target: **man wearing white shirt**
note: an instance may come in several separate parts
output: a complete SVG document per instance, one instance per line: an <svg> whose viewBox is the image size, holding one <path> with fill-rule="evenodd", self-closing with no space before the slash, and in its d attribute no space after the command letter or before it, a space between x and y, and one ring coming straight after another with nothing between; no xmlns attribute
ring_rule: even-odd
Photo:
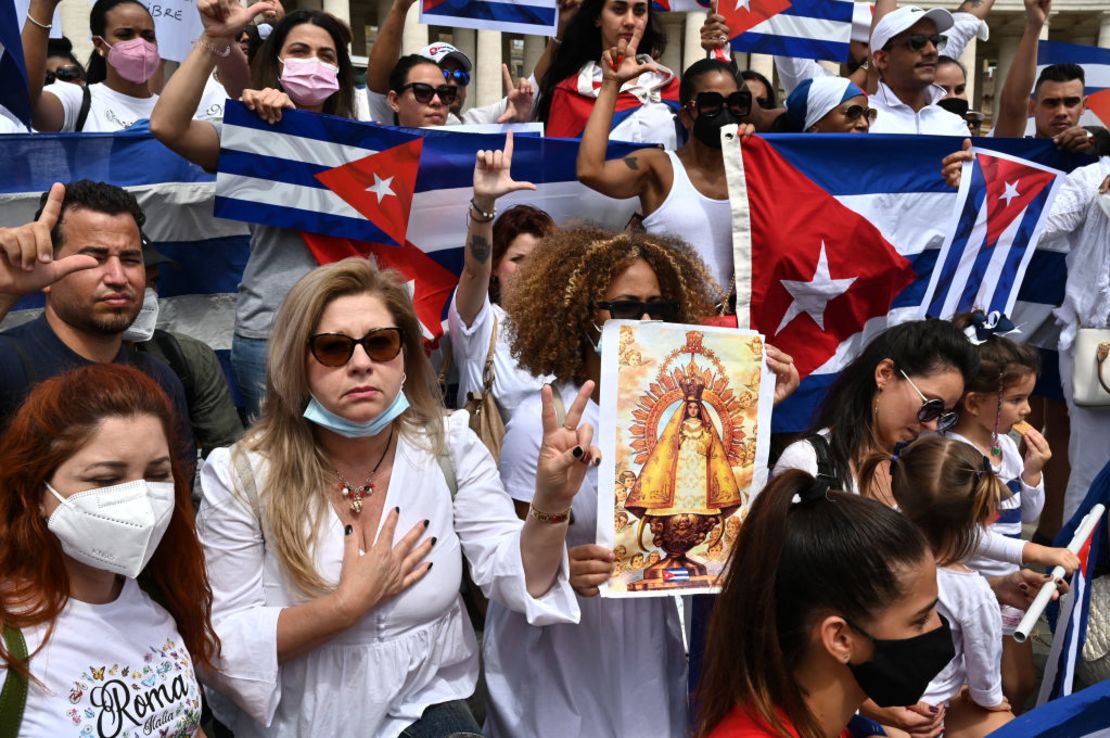
<svg viewBox="0 0 1110 738"><path fill-rule="evenodd" d="M939 107L936 102L945 96L945 90L934 83L939 55L947 43L942 33L953 26L953 17L947 10L936 8L927 11L915 6L904 6L886 14L876 23L871 36L872 59L880 78L878 89L868 102L880 112L871 127L871 133L894 133L966 136L968 131L965 121L960 117Z"/></svg>

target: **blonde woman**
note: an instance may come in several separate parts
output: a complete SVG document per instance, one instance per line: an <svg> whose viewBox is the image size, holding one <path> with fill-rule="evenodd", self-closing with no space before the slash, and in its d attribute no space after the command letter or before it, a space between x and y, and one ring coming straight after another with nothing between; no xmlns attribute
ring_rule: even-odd
<svg viewBox="0 0 1110 738"><path fill-rule="evenodd" d="M433 370L421 347L421 330L403 282L392 272L378 272L366 260L350 259L312 271L292 288L279 311L269 348L266 396L261 419L236 448L214 451L202 473L203 501L198 523L214 590L214 627L226 643L212 701L216 714L240 737L349 735L423 737L480 731L462 700L472 694L478 671L477 645L458 593L464 553L474 580L486 594L536 625L576 622L580 612L568 582L565 543L569 507L591 460L599 458L589 425L577 428L592 385L583 388L560 427L556 422L549 389L544 389L544 431L533 505L525 522L518 520L493 461L462 415L446 417Z"/></svg>

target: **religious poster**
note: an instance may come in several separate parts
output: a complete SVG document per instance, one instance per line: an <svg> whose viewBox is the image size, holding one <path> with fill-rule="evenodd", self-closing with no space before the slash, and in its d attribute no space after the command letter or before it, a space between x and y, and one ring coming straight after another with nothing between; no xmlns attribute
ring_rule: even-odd
<svg viewBox="0 0 1110 738"><path fill-rule="evenodd" d="M632 321L608 321L603 328L599 444L603 457L598 479L598 543L615 551L615 573L600 592L607 597L634 597L718 592L730 550L746 515L753 490L759 490L766 482L774 376L765 366L763 337L756 332L729 328Z"/></svg>

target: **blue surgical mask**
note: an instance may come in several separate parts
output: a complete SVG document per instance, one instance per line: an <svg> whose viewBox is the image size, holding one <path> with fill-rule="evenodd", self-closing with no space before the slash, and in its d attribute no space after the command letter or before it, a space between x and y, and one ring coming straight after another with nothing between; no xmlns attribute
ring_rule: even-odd
<svg viewBox="0 0 1110 738"><path fill-rule="evenodd" d="M311 397L310 401L303 414L306 419L318 425L348 438L362 438L376 436L409 407L409 403L402 389L390 405L381 415L369 421L363 422L356 422L342 417L325 408L315 397Z"/></svg>
<svg viewBox="0 0 1110 738"><path fill-rule="evenodd" d="M597 342L592 344L596 353L600 356L602 354L602 350L603 328L593 324L593 327L598 331L599 335Z"/></svg>

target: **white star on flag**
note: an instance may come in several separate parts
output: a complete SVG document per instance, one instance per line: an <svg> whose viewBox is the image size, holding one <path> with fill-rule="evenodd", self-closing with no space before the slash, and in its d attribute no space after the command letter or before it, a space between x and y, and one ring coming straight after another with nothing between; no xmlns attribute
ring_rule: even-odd
<svg viewBox="0 0 1110 738"><path fill-rule="evenodd" d="M845 293L857 278L832 279L829 272L825 243L822 240L818 263L812 281L780 280L784 287L794 298L775 332L776 336L798 315L806 313L814 320L821 330L824 330L824 315L828 302Z"/></svg>
<svg viewBox="0 0 1110 738"><path fill-rule="evenodd" d="M1013 198L1020 197L1020 193L1017 188L1017 182L1005 182L1005 191L998 198L1006 200L1007 207L1011 202Z"/></svg>
<svg viewBox="0 0 1110 738"><path fill-rule="evenodd" d="M750 0L736 0L735 10L738 10L742 8L750 12Z"/></svg>
<svg viewBox="0 0 1110 738"><path fill-rule="evenodd" d="M435 337L425 324L418 319L423 338L429 341L434 341ZM411 300L415 300L415 280L409 280L405 283L405 287L409 294Z"/></svg>
<svg viewBox="0 0 1110 738"><path fill-rule="evenodd" d="M392 190L391 185L394 178L393 175L383 180L377 173L374 173L375 184L366 190L373 193L377 196L377 203L380 205L385 196L396 196L396 193Z"/></svg>

